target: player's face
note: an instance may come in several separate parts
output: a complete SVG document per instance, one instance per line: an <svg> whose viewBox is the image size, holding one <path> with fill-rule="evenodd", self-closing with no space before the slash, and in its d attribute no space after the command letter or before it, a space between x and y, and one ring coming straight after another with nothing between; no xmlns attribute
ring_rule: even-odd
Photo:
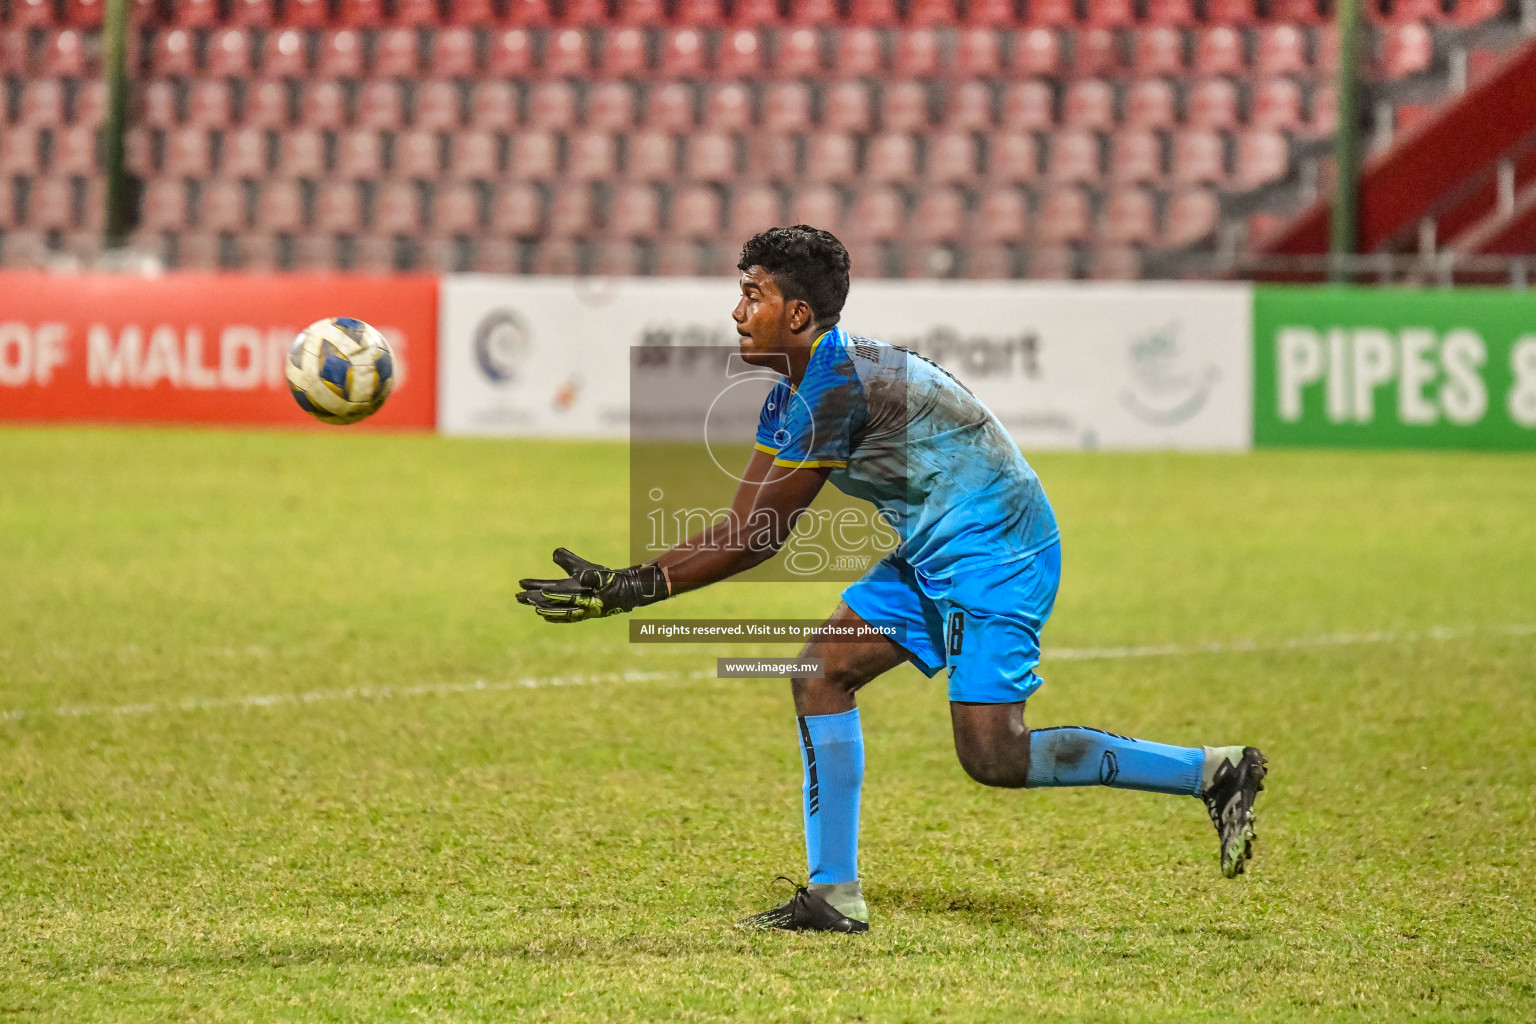
<svg viewBox="0 0 1536 1024"><path fill-rule="evenodd" d="M787 303L781 290L772 276L761 268L754 266L743 273L740 279L741 297L732 313L740 337L740 354L746 362L758 365L773 366L782 361L787 334Z"/></svg>

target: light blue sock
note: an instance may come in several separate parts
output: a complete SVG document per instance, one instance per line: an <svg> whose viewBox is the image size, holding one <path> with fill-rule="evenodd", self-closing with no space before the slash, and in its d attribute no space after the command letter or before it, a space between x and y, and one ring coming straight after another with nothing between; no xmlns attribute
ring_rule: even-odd
<svg viewBox="0 0 1536 1024"><path fill-rule="evenodd" d="M798 717L804 773L803 804L810 883L830 884L857 882L857 852L860 794L864 769L864 749L858 708L841 714Z"/></svg>
<svg viewBox="0 0 1536 1024"><path fill-rule="evenodd" d="M1187 748L1134 739L1084 727L1057 727L1030 731L1030 763L1026 788L1104 785L1115 788L1200 796L1205 758L1205 748Z"/></svg>

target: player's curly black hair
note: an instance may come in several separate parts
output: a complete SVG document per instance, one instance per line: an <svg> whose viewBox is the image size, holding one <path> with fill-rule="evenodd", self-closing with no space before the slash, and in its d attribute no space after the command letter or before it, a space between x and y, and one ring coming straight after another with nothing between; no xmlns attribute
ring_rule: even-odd
<svg viewBox="0 0 1536 1024"><path fill-rule="evenodd" d="M845 246L830 232L801 224L788 227L776 227L756 234L744 245L738 269L745 271L754 266L759 266L772 275L787 299L798 299L810 305L818 327L830 327L838 321L849 290L851 261Z"/></svg>

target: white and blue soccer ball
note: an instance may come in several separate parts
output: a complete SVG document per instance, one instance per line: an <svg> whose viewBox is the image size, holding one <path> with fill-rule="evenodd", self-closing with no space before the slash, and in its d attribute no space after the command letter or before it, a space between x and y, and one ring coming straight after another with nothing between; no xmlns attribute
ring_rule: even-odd
<svg viewBox="0 0 1536 1024"><path fill-rule="evenodd" d="M351 317L333 317L314 322L297 336L288 353L286 373L292 396L302 409L325 423L339 425L355 423L377 412L392 392L396 379L394 355L386 338L373 326Z"/></svg>

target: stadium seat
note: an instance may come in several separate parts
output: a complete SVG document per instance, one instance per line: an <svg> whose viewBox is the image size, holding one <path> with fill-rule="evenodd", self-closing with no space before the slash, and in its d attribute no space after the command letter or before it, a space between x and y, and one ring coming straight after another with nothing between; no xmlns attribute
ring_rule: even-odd
<svg viewBox="0 0 1536 1024"><path fill-rule="evenodd" d="M299 124L304 127L334 131L345 125L347 120L346 103L346 91L336 81L320 80L307 83L300 94L299 115Z"/></svg>
<svg viewBox="0 0 1536 1024"><path fill-rule="evenodd" d="M308 55L303 33L292 28L266 34L263 45L260 73L267 78L304 79L309 73ZM334 77L335 73L330 68L341 66L353 68L352 75L361 74L361 46L355 33L348 33L351 50L344 54L348 60L342 62L336 52L336 40L330 36L322 37L320 50L323 67L319 73Z"/></svg>
<svg viewBox="0 0 1536 1024"><path fill-rule="evenodd" d="M955 56L953 66L955 75L964 78L981 78L990 79L998 77L1002 70L1002 53L1001 40L998 33L989 28L969 28L957 32Z"/></svg>
<svg viewBox="0 0 1536 1024"><path fill-rule="evenodd" d="M503 238L480 238L475 241L473 255L470 266L473 271L479 273L510 275L520 273L521 261L519 255L519 244L514 240Z"/></svg>
<svg viewBox="0 0 1536 1024"><path fill-rule="evenodd" d="M189 29L179 28L159 32L154 35L150 55L150 74L159 77L192 77L197 73L196 52L192 33Z"/></svg>
<svg viewBox="0 0 1536 1024"><path fill-rule="evenodd" d="M212 154L210 134L206 129L195 127L183 127L166 132L163 156L163 171L166 175L187 178L200 178L212 174Z"/></svg>
<svg viewBox="0 0 1536 1024"><path fill-rule="evenodd" d="M538 190L533 186L521 182L500 187L492 204L490 229L495 234L523 239L535 237L543 231L542 201Z"/></svg>
<svg viewBox="0 0 1536 1024"><path fill-rule="evenodd" d="M334 79L353 79L362 77L364 73L364 48L361 34L351 28L322 33L319 37L319 47L315 70L318 77ZM305 77L301 59L292 61L292 69L281 72L281 77ZM303 46L302 37L298 32L283 32L278 34L285 42L297 39L301 51ZM269 76L276 77L275 73L268 67L264 69Z"/></svg>
<svg viewBox="0 0 1536 1024"><path fill-rule="evenodd" d="M75 216L72 184L62 179L44 178L33 182L29 197L26 223L31 230L52 231L67 230L75 226ZM174 186L181 187L182 182L173 182Z"/></svg>
<svg viewBox="0 0 1536 1024"><path fill-rule="evenodd" d="M887 132L876 135L870 139L866 152L864 178L872 184L899 184L911 182L917 175L917 148L915 140L910 134Z"/></svg>
<svg viewBox="0 0 1536 1024"><path fill-rule="evenodd" d="M763 127L770 132L797 133L805 131L810 124L812 107L810 90L800 82L779 82L769 86L764 93L763 110ZM845 83L855 90L863 91L863 86L858 83ZM834 91L840 93L846 86L834 86ZM866 124L865 129L848 129L856 131L868 129Z"/></svg>
<svg viewBox="0 0 1536 1024"><path fill-rule="evenodd" d="M719 193L715 189L705 186L696 185L680 189L673 198L669 220L670 233L674 236L697 240L706 240L714 238L720 234L722 207Z"/></svg>
<svg viewBox="0 0 1536 1024"><path fill-rule="evenodd" d="M819 76L822 72L822 60L821 41L817 32L810 28L800 27L779 32L772 65L774 74L783 78L802 78Z"/></svg>
<svg viewBox="0 0 1536 1024"><path fill-rule="evenodd" d="M1326 19L1320 11L1317 0L1269 0L1269 17L1273 21L1304 25L1320 23ZM1331 13L1332 3L1327 3Z"/></svg>
<svg viewBox="0 0 1536 1024"><path fill-rule="evenodd" d="M648 95L646 109L646 125L651 129L677 133L687 132L695 127L695 102L692 90L685 84L678 82L670 82L651 89Z"/></svg>
<svg viewBox="0 0 1536 1024"><path fill-rule="evenodd" d="M94 80L77 83L74 100L73 123L94 126L103 125L106 119L107 90L105 81Z"/></svg>
<svg viewBox="0 0 1536 1024"><path fill-rule="evenodd" d="M354 122L358 127L379 131L392 131L400 129L404 123L402 90L397 82L385 80L374 80L363 83L357 94ZM418 109L420 105L420 94L418 90Z"/></svg>
<svg viewBox="0 0 1536 1024"><path fill-rule="evenodd" d="M698 245L692 241L680 240L662 240L655 248L651 264L652 273L659 277L692 277L698 275L702 265Z"/></svg>
<svg viewBox="0 0 1536 1024"><path fill-rule="evenodd" d="M649 73L649 56L644 30L630 27L607 30L603 35L600 60L601 73L608 78L642 78Z"/></svg>
<svg viewBox="0 0 1536 1024"><path fill-rule="evenodd" d="M976 140L970 133L946 132L929 138L927 147L925 177L929 182L943 184L970 184L977 178L978 156Z"/></svg>
<svg viewBox="0 0 1536 1024"><path fill-rule="evenodd" d="M567 238L588 234L595 226L595 210L591 189L584 185L564 184L554 189L549 208L549 234L558 238Z"/></svg>
<svg viewBox="0 0 1536 1024"><path fill-rule="evenodd" d="M382 139L378 132L367 129L360 129L340 133L337 139L335 173L338 177L348 180L375 180L384 175L384 149Z"/></svg>
<svg viewBox="0 0 1536 1024"><path fill-rule="evenodd" d="M789 24L816 27L829 27L837 23L839 19L838 4L833 0L791 0Z"/></svg>
<svg viewBox="0 0 1536 1024"><path fill-rule="evenodd" d="M1243 38L1237 29L1229 25L1218 25L1200 32L1196 38L1191 71L1200 76L1243 75L1246 67Z"/></svg>
<svg viewBox="0 0 1536 1024"><path fill-rule="evenodd" d="M638 276L642 265L642 255L641 248L635 241L606 239L591 244L590 273L597 276L624 277Z"/></svg>
<svg viewBox="0 0 1536 1024"><path fill-rule="evenodd" d="M1241 27L1253 24L1257 20L1256 9L1254 0L1206 0L1206 21L1214 25L1226 25Z"/></svg>
<svg viewBox="0 0 1536 1024"><path fill-rule="evenodd" d="M1226 79L1210 79L1196 84L1188 92L1186 106L1186 121L1189 126L1203 129L1226 130L1235 128L1239 122L1237 89L1233 83Z"/></svg>
<svg viewBox="0 0 1536 1024"><path fill-rule="evenodd" d="M1154 25L1163 25L1177 27L1186 27L1194 24L1197 19L1196 4L1191 0L1147 0L1147 22Z"/></svg>
<svg viewBox="0 0 1536 1024"><path fill-rule="evenodd" d="M649 28L654 28L665 24L667 17L666 4L661 0L620 0L615 20L617 24Z"/></svg>
<svg viewBox="0 0 1536 1024"><path fill-rule="evenodd" d="M279 136L279 151L277 173L286 178L318 178L325 174L325 143L320 131L306 128L296 128L283 133Z"/></svg>
<svg viewBox="0 0 1536 1024"><path fill-rule="evenodd" d="M1036 76L1043 77L1054 77L1061 73L1062 66L1060 41L1056 32L1050 28L1037 27L1024 30L1015 37L1010 64L1014 77Z"/></svg>
<svg viewBox="0 0 1536 1024"><path fill-rule="evenodd" d="M0 74L23 77L34 73L30 51L29 33L27 29L15 28L0 28Z"/></svg>
<svg viewBox="0 0 1536 1024"><path fill-rule="evenodd" d="M322 273L334 270L338 263L338 241L333 235L297 235L290 240L288 260L284 267L285 271L299 273Z"/></svg>
<svg viewBox="0 0 1536 1024"><path fill-rule="evenodd" d="M954 188L937 188L923 191L912 214L909 233L910 237L920 242L958 242L965 234L967 214L964 196Z"/></svg>
<svg viewBox="0 0 1536 1024"><path fill-rule="evenodd" d="M843 201L835 189L826 185L814 185L797 189L792 198L789 223L794 224L803 223L822 228L836 234L841 233L843 225Z"/></svg>
<svg viewBox="0 0 1536 1024"><path fill-rule="evenodd" d="M1103 80L1088 79L1074 81L1068 86L1063 99L1063 125L1070 128L1105 131L1115 126L1115 95L1113 87Z"/></svg>
<svg viewBox="0 0 1536 1024"><path fill-rule="evenodd" d="M438 188L431 200L430 211L431 232L438 236L461 236L478 234L481 229L481 207L479 194L474 186L460 183Z"/></svg>
<svg viewBox="0 0 1536 1024"><path fill-rule="evenodd" d="M441 139L437 133L418 130L413 130L397 134L394 139L391 164L392 173L396 178L434 181L441 175ZM525 139L548 138L535 134L517 136L519 144Z"/></svg>
<svg viewBox="0 0 1536 1024"><path fill-rule="evenodd" d="M261 184L256 209L255 230L265 233L296 233L303 229L303 198L297 181L269 180Z"/></svg>
<svg viewBox="0 0 1536 1024"><path fill-rule="evenodd" d="M228 24L245 29L255 28L266 29L273 27L276 22L276 3L272 0L230 0ZM92 6L101 6L98 2Z"/></svg>
<svg viewBox="0 0 1536 1024"><path fill-rule="evenodd" d="M241 122L244 126L280 129L285 128L290 122L288 90L283 83L272 81L254 81L247 84Z"/></svg>
<svg viewBox="0 0 1536 1024"><path fill-rule="evenodd" d="M1249 120L1253 127L1279 131L1294 131L1302 125L1301 92L1295 81L1286 78L1264 80L1253 87L1251 112Z"/></svg>
<svg viewBox="0 0 1536 1024"><path fill-rule="evenodd" d="M660 201L655 186L648 184L630 184L617 190L610 201L607 223L607 233L616 238L636 238L654 236L660 232Z"/></svg>
<svg viewBox="0 0 1536 1024"><path fill-rule="evenodd" d="M766 182L788 182L796 180L800 173L800 146L798 137L793 134L763 131L748 137L746 164L748 180L759 183Z"/></svg>
<svg viewBox="0 0 1536 1024"><path fill-rule="evenodd" d="M523 28L513 28L493 33L487 64L488 75L504 78L529 76L534 70L534 50L533 39L529 31Z"/></svg>
<svg viewBox="0 0 1536 1024"><path fill-rule="evenodd" d="M55 22L53 5L50 0L11 0L8 24L20 28L40 28L51 27Z"/></svg>
<svg viewBox="0 0 1536 1024"><path fill-rule="evenodd" d="M1148 79L1132 83L1126 91L1124 124L1128 127L1147 129L1168 129L1175 125L1177 118L1176 98L1171 84L1162 79Z"/></svg>
<svg viewBox="0 0 1536 1024"><path fill-rule="evenodd" d="M1037 144L1034 134L1019 132L1001 132L990 137L987 141L986 177L995 184L1013 184L1035 181L1039 176L1039 157Z"/></svg>
<svg viewBox="0 0 1536 1024"><path fill-rule="evenodd" d="M339 23L352 27L372 29L382 26L385 22L385 0L336 0L337 18Z"/></svg>
<svg viewBox="0 0 1536 1024"><path fill-rule="evenodd" d="M230 178L245 178L258 179L266 177L270 171L269 155L270 151L268 131L252 127L223 133L220 155L220 174Z"/></svg>
<svg viewBox="0 0 1536 1024"><path fill-rule="evenodd" d="M945 27L954 25L959 19L955 0L909 0L907 22L914 25L933 27Z"/></svg>
<svg viewBox="0 0 1536 1024"><path fill-rule="evenodd" d="M1154 182L1162 177L1161 142L1152 130L1127 128L1116 132L1111 138L1110 161L1110 176L1114 181L1124 184Z"/></svg>
<svg viewBox="0 0 1536 1024"><path fill-rule="evenodd" d="M1088 275L1089 279L1104 281L1123 281L1140 279L1142 275L1142 258L1138 249L1122 246L1110 246L1096 249L1092 251Z"/></svg>
<svg viewBox="0 0 1536 1024"><path fill-rule="evenodd" d="M189 222L187 211L187 188L182 178L152 178L145 183L140 205L138 226L142 231L175 231L183 229ZM59 208L64 205L59 197L45 196L43 188L35 188L28 219L29 225L35 228L69 228L68 217ZM46 218L39 218L39 207L54 207ZM63 182L46 182L43 184L63 184Z"/></svg>
<svg viewBox="0 0 1536 1024"><path fill-rule="evenodd" d="M741 28L727 31L721 39L717 71L721 78L753 78L759 75L762 65L762 47L757 31Z"/></svg>
<svg viewBox="0 0 1536 1024"><path fill-rule="evenodd" d="M888 28L898 23L898 17L895 0L850 0L848 22L853 25L866 26L874 28Z"/></svg>
<svg viewBox="0 0 1536 1024"><path fill-rule="evenodd" d="M480 130L509 131L517 124L517 97L514 85L505 81L481 80L472 84L469 100L469 126Z"/></svg>
<svg viewBox="0 0 1536 1024"><path fill-rule="evenodd" d="M1203 129L1187 129L1174 133L1172 142L1171 178L1176 184L1187 185L1224 182L1226 176L1225 169L1224 145L1221 136L1217 132Z"/></svg>
<svg viewBox="0 0 1536 1024"><path fill-rule="evenodd" d="M220 20L219 6L216 0L175 0L173 7L173 24L192 28L206 28L214 25Z"/></svg>
<svg viewBox="0 0 1536 1024"><path fill-rule="evenodd" d="M224 232L237 233L244 232L248 225L246 190L240 182L227 179L211 179L202 183L197 224L203 232Z"/></svg>
<svg viewBox="0 0 1536 1024"><path fill-rule="evenodd" d="M317 28L325 26L329 20L329 0L283 0L281 23L285 26L297 28Z"/></svg>
<svg viewBox="0 0 1536 1024"><path fill-rule="evenodd" d="M885 74L886 67L884 47L879 34L873 29L864 25L857 25L838 32L835 41L832 71L836 76L844 78L878 78Z"/></svg>
<svg viewBox="0 0 1536 1024"><path fill-rule="evenodd" d="M452 82L442 81L428 81L418 85L415 92L415 107L411 125L419 129L435 131L456 131L462 123L459 88ZM511 126L504 122L498 129L504 131Z"/></svg>
<svg viewBox="0 0 1536 1024"><path fill-rule="evenodd" d="M628 135L625 140L625 177L638 181L668 181L676 174L677 146L674 136L667 132L655 130L644 130Z"/></svg>
<svg viewBox="0 0 1536 1024"><path fill-rule="evenodd" d="M663 79L672 80L705 77L707 54L704 34L695 28L679 28L666 31L662 37L659 73Z"/></svg>
<svg viewBox="0 0 1536 1024"><path fill-rule="evenodd" d="M577 105L575 89L564 81L545 81L535 86L529 95L527 125L533 129L563 132L573 130L577 125Z"/></svg>
<svg viewBox="0 0 1536 1024"><path fill-rule="evenodd" d="M73 27L84 29L98 29L102 26L104 18L104 0L65 0L63 7L64 13L63 22ZM140 25L147 23L141 20Z"/></svg>
<svg viewBox="0 0 1536 1024"><path fill-rule="evenodd" d="M1390 24L1382 27L1380 63L1384 76L1389 80L1407 77L1427 70L1433 65L1434 53L1433 39L1427 27L1422 22L1408 22L1399 24Z"/></svg>
<svg viewBox="0 0 1536 1024"><path fill-rule="evenodd" d="M1282 180L1289 171L1289 145L1285 136L1277 131L1256 128L1238 134L1235 141L1234 166L1232 185L1240 189L1255 189Z"/></svg>
<svg viewBox="0 0 1536 1024"><path fill-rule="evenodd" d="M1109 77L1117 75L1125 70L1118 39L1113 31L1107 28L1086 28L1076 33L1072 67L1073 74L1078 77Z"/></svg>
<svg viewBox="0 0 1536 1024"><path fill-rule="evenodd" d="M61 31L45 33L41 42L37 72L41 77L58 78L79 78L97 75L100 70L100 62L95 48L87 48L83 34L76 29L66 29Z"/></svg>
<svg viewBox="0 0 1536 1024"><path fill-rule="evenodd" d="M603 0L566 0L559 5L560 21L564 25L580 28L598 28L608 23L608 4Z"/></svg>
<svg viewBox="0 0 1536 1024"><path fill-rule="evenodd" d="M767 186L739 186L734 188L729 207L729 231L734 237L743 239L781 223L779 214L780 206L779 197L775 190Z"/></svg>
<svg viewBox="0 0 1536 1024"><path fill-rule="evenodd" d="M97 128L85 125L60 126L54 129L49 164L49 173L56 176L69 177L91 177L102 172L97 157Z"/></svg>
<svg viewBox="0 0 1536 1024"><path fill-rule="evenodd" d="M1054 97L1051 87L1042 81L1027 81L1008 84L1003 91L1000 128L1010 131L1051 131L1055 128Z"/></svg>
<svg viewBox="0 0 1536 1024"><path fill-rule="evenodd" d="M1455 25L1471 27L1501 16L1504 12L1505 6L1504 0L1457 0L1450 19Z"/></svg>
<svg viewBox="0 0 1536 1024"><path fill-rule="evenodd" d="M131 173L143 177L153 173L153 140L148 129L137 127L130 127L124 135L124 164ZM4 174L5 152L6 142L0 135L0 174Z"/></svg>
<svg viewBox="0 0 1536 1024"><path fill-rule="evenodd" d="M892 76L925 79L936 77L941 71L938 40L934 31L924 28L916 28L896 32L893 49Z"/></svg>
<svg viewBox="0 0 1536 1024"><path fill-rule="evenodd" d="M471 28L453 27L438 30L432 34L431 39L429 74L435 77L449 79L456 78L467 79L476 77L479 73L476 37Z"/></svg>
<svg viewBox="0 0 1536 1024"><path fill-rule="evenodd" d="M1170 198L1165 214L1164 226L1159 238L1159 247L1171 249L1185 248L1208 239L1212 237L1219 222L1220 207L1216 195L1211 191L1200 189L1177 193Z"/></svg>
<svg viewBox="0 0 1536 1024"><path fill-rule="evenodd" d="M869 91L865 83L854 81L835 83L824 93L822 127L831 131L854 133L864 133L870 130L873 122ZM806 122L792 117L778 124L769 124L775 130L792 131ZM809 105L807 101L805 115L809 114Z"/></svg>
<svg viewBox="0 0 1536 1024"><path fill-rule="evenodd" d="M365 274L386 274L395 272L397 268L397 247L395 238L368 234L362 234L352 239L349 256L348 270L354 273Z"/></svg>
<svg viewBox="0 0 1536 1024"><path fill-rule="evenodd" d="M1087 16L1084 24L1097 28L1119 29L1132 27L1136 20L1135 5L1132 0L1093 0L1084 7Z"/></svg>
<svg viewBox="0 0 1536 1024"><path fill-rule="evenodd" d="M840 133L825 132L811 135L807 139L805 162L805 177L809 182L833 184L850 182L856 175L857 148L853 137Z"/></svg>
<svg viewBox="0 0 1536 1024"><path fill-rule="evenodd" d="M1337 119L1337 95L1335 87L1328 85L1320 85L1314 89L1311 99L1309 115L1304 133L1316 137L1325 137L1333 134L1336 129Z"/></svg>
<svg viewBox="0 0 1536 1024"><path fill-rule="evenodd" d="M736 175L736 147L733 139L728 135L716 132L703 132L685 137L684 149L683 174L687 181L724 184L730 182Z"/></svg>
<svg viewBox="0 0 1536 1024"><path fill-rule="evenodd" d="M986 132L993 128L995 121L992 89L988 83L976 81L958 83L949 91L944 116L944 126L952 130Z"/></svg>
<svg viewBox="0 0 1536 1024"><path fill-rule="evenodd" d="M329 234L356 234L363 229L362 204L358 186L349 181L332 180L321 183L315 197L314 229Z"/></svg>
<svg viewBox="0 0 1536 1024"><path fill-rule="evenodd" d="M751 129L753 122L752 97L747 88L738 83L719 83L708 88L705 97L703 127L719 132L744 132Z"/></svg>
<svg viewBox="0 0 1536 1024"><path fill-rule="evenodd" d="M607 180L617 175L617 156L615 138L611 134L599 132L580 132L569 137L567 143L567 159L563 177L567 180L579 182L591 182Z"/></svg>
<svg viewBox="0 0 1536 1024"><path fill-rule="evenodd" d="M1036 225L1036 236L1039 241L1049 245L1083 241L1089 237L1091 226L1090 203L1086 192L1074 187L1064 187L1050 190L1042 198Z"/></svg>
<svg viewBox="0 0 1536 1024"><path fill-rule="evenodd" d="M508 24L526 27L541 27L551 24L554 20L549 0L506 0L506 14L504 19Z"/></svg>
<svg viewBox="0 0 1536 1024"><path fill-rule="evenodd" d="M263 233L239 237L236 242L237 253L236 265L239 269L252 273L270 273L280 269L278 239L271 235Z"/></svg>
<svg viewBox="0 0 1536 1024"><path fill-rule="evenodd" d="M900 192L890 187L879 187L862 192L855 198L853 217L847 229L850 236L863 241L891 241L901 236L905 227L906 213L905 202Z"/></svg>
<svg viewBox="0 0 1536 1024"><path fill-rule="evenodd" d="M139 108L138 124L143 127L158 128L169 128L179 123L176 92L175 86L170 81L159 80L147 82L139 96ZM28 119L19 123L42 125L38 122Z"/></svg>
<svg viewBox="0 0 1536 1024"><path fill-rule="evenodd" d="M1309 70L1305 49L1305 37L1300 29L1290 23L1260 27L1255 38L1253 69L1256 75L1264 77L1301 73Z"/></svg>
<svg viewBox="0 0 1536 1024"><path fill-rule="evenodd" d="M1056 134L1051 141L1049 179L1058 184L1096 182L1101 177L1099 139L1093 132L1065 130Z"/></svg>
<svg viewBox="0 0 1536 1024"><path fill-rule="evenodd" d="M884 86L881 95L881 127L886 132L921 132L928 128L930 120L927 92L923 85L916 82L896 82Z"/></svg>
<svg viewBox="0 0 1536 1024"><path fill-rule="evenodd" d="M183 232L176 237L176 253L174 265L177 270L210 271L220 269L221 263L221 241L218 236L199 232Z"/></svg>
<svg viewBox="0 0 1536 1024"><path fill-rule="evenodd" d="M754 28L776 26L781 20L777 0L735 0L731 5L731 21L733 25Z"/></svg>
<svg viewBox="0 0 1536 1024"><path fill-rule="evenodd" d="M975 216L972 221L971 240L982 245L1009 243L1021 241L1029 234L1029 212L1027 199L1022 191L1013 187L1003 187L987 191L979 196Z"/></svg>
<svg viewBox="0 0 1536 1024"><path fill-rule="evenodd" d="M469 27L492 28L501 20L497 12L497 0L451 0L447 5L447 19L450 24Z"/></svg>
<svg viewBox="0 0 1536 1024"><path fill-rule="evenodd" d="M378 187L374 199L370 228L373 232L383 235L415 235L421 230L421 203L420 191L413 182L400 180L383 181Z"/></svg>
<svg viewBox="0 0 1536 1024"><path fill-rule="evenodd" d="M1151 244L1156 236L1156 209L1153 196L1142 188L1124 188L1110 193L1106 198L1098 223L1098 238L1103 242L1113 245Z"/></svg>
<svg viewBox="0 0 1536 1024"><path fill-rule="evenodd" d="M1076 277L1077 253L1068 246L1035 246L1029 250L1026 276L1032 280L1070 280Z"/></svg>
<svg viewBox="0 0 1536 1024"><path fill-rule="evenodd" d="M215 32L208 42L207 61L207 75L223 78L247 78L254 72L254 65L251 47L251 35L246 29L230 28Z"/></svg>
<svg viewBox="0 0 1536 1024"><path fill-rule="evenodd" d="M1004 245L973 245L965 252L964 267L965 277L972 280L1006 280L1017 277L1016 260L1011 247Z"/></svg>
<svg viewBox="0 0 1536 1024"><path fill-rule="evenodd" d="M1136 34L1133 67L1136 74L1146 76L1181 75L1185 68L1183 36L1179 29L1165 26L1141 29Z"/></svg>
<svg viewBox="0 0 1536 1024"><path fill-rule="evenodd" d="M441 14L439 10L437 0L393 0L393 24L415 27L435 27L441 22Z"/></svg>
<svg viewBox="0 0 1536 1024"><path fill-rule="evenodd" d="M413 78L421 74L421 57L419 37L413 29L392 28L381 31L376 38L372 72L379 77Z"/></svg>

